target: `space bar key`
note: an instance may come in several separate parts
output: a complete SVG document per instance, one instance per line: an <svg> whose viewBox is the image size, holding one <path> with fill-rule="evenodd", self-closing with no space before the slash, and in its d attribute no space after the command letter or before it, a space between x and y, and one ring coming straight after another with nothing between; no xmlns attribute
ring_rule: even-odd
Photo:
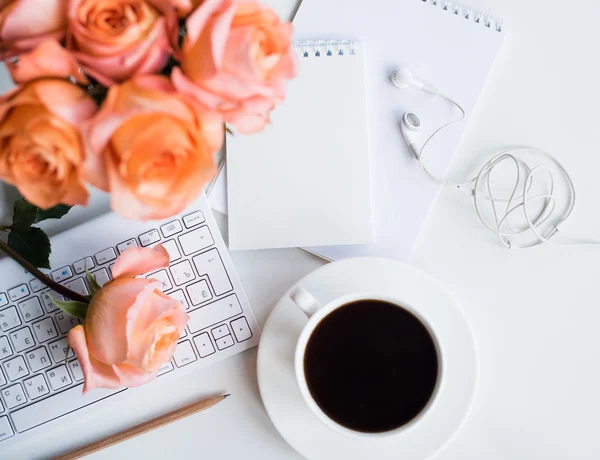
<svg viewBox="0 0 600 460"><path fill-rule="evenodd" d="M50 397L44 400L13 412L11 415L17 432L21 433L40 425L51 421L57 418L110 396L119 391L124 391L124 389L114 390L95 389L84 396L81 395L83 385L79 385L63 392Z"/></svg>

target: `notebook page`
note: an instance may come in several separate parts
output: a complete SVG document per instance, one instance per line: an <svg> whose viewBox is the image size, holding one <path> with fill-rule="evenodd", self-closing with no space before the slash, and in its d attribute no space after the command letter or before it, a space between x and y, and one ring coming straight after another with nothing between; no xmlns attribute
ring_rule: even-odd
<svg viewBox="0 0 600 460"><path fill-rule="evenodd" d="M437 185L423 174L403 139L398 122L406 111L417 112L423 123L423 140L436 128L459 115L455 108L441 99L420 92L394 88L389 78L394 68L402 64L408 66L413 73L455 99L466 108L467 119L443 132L430 143L428 167L439 174L443 174L448 166L503 39L504 33L497 31L494 22L487 28L483 17L478 24L473 17L465 19L466 8L454 14L452 2L439 2L434 6L431 0L345 0L342 5L338 0L303 1L294 21L298 39L309 39L326 34L334 38L343 37L360 40L368 51L366 59L367 98L369 105L369 123L375 243L367 245L309 248L313 252L333 260L354 256L381 256L404 260L408 258L437 192ZM442 3L449 4L449 10L444 10Z"/></svg>
<svg viewBox="0 0 600 460"><path fill-rule="evenodd" d="M314 56L315 49L311 46L305 58L303 49L299 47L300 75L288 84L286 100L271 113L271 123L260 133L248 136L236 135L227 137L227 171L229 226L229 246L232 250L363 243L372 242L372 226L363 49L358 44L353 55L348 47L342 49L343 55L338 55L338 47L333 46L334 53L328 57L324 46L320 57Z"/></svg>

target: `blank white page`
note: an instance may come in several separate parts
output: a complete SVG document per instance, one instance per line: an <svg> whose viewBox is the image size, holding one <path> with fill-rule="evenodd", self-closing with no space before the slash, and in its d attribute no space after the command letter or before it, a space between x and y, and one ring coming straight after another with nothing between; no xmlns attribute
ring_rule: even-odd
<svg viewBox="0 0 600 460"><path fill-rule="evenodd" d="M229 226L229 247L233 250L368 243L372 241L372 226L366 104L363 49L356 43L353 55L349 43L342 46L331 44L331 55L327 55L326 42L320 41L320 56L315 56L316 48L312 42L305 50L301 44L296 44L300 65L300 75L288 84L286 100L272 112L270 124L260 133L248 136L236 135L227 137L227 171ZM337 54L340 47L344 54Z"/></svg>

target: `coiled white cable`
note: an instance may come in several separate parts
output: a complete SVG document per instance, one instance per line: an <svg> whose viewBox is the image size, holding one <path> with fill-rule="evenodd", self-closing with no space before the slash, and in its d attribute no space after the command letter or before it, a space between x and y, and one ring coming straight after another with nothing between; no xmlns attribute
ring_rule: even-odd
<svg viewBox="0 0 600 460"><path fill-rule="evenodd" d="M477 175L463 182L450 182L439 178L429 171L424 162L424 151L428 144L439 132L464 119L465 111L462 106L451 98L443 94L437 95L456 106L461 113L460 117L445 124L433 132L426 140L418 151L418 163L423 172L438 184L449 187L468 188L472 195L477 216L484 226L496 234L500 242L507 248L525 249L542 244L563 247L572 247L594 245L600 245L600 241L583 241L575 243L558 243L550 240L559 232L559 226L568 219L574 208L576 196L575 188L570 176L562 164L548 153L532 147L518 147L505 150L494 156L484 164ZM525 154L542 156L554 164L564 177L569 195L567 204L561 215L556 214L555 178L552 170L545 166L532 167L522 158ZM515 180L508 198L499 198L492 192L491 177L494 171L504 162L512 162L515 167ZM547 193L530 194L536 177L545 172L549 182ZM526 225L516 226L511 222L510 217L521 209ZM490 203L494 219L492 223L483 215L482 202ZM533 215L529 205L536 201L542 201L541 209ZM529 233L534 241L520 244L515 241ZM501 203L506 205L503 210L498 210ZM521 182L521 176L524 171L526 179ZM543 226L547 223L552 224L548 229ZM486 187L486 192L481 192L482 185Z"/></svg>

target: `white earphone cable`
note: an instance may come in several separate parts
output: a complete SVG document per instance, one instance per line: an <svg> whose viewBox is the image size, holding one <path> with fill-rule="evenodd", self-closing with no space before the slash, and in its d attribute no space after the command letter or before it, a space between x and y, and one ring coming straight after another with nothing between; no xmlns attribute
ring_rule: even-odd
<svg viewBox="0 0 600 460"><path fill-rule="evenodd" d="M573 247L593 245L600 245L600 241L585 241L577 243L556 243L549 240L559 232L559 227L571 214L575 204L576 192L571 178L564 167L556 158L541 150L529 147L510 148L496 155L483 165L478 174L465 182L451 182L438 178L428 170L424 162L424 151L431 140L440 132L450 126L463 120L465 116L465 109L451 98L443 94L437 95L456 106L461 112L460 117L449 122L434 131L426 140L418 151L418 163L423 172L440 185L459 188L469 186L473 197L477 216L484 226L496 234L500 242L508 248L526 249L543 243L557 247ZM549 160L559 169L565 178L570 197L563 215L559 217L554 215L556 208L556 197L554 193L554 176L548 167L538 166L531 169L524 159L518 156L523 153L538 154ZM516 179L509 198L496 198L492 192L491 177L494 170L504 161L512 161L516 169ZM549 192L530 196L534 176L541 172L546 172L550 183ZM495 224L491 225L484 215L480 205L482 199L491 203ZM516 228L510 221L510 215L521 209L527 225ZM513 241L529 231L536 239L532 242L519 245ZM545 201L536 216L532 216L527 204L541 200ZM541 229L552 217L558 221L549 229ZM519 195L519 187L522 169L527 174ZM500 203L506 203L506 209L500 215L496 206ZM484 181L488 195L481 193L480 188Z"/></svg>

